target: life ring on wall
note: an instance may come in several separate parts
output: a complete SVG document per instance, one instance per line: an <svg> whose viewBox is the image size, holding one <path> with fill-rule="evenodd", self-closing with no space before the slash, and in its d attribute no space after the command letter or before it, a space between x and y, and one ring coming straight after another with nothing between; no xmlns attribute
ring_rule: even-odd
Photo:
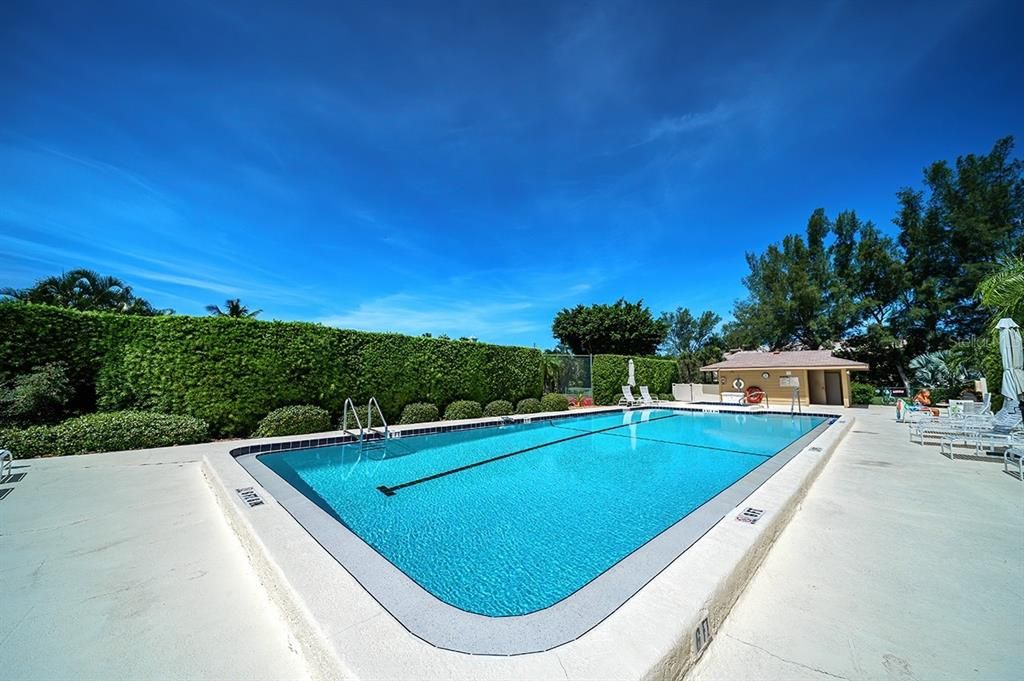
<svg viewBox="0 0 1024 681"><path fill-rule="evenodd" d="M738 391L743 390L745 385L744 381L740 378L736 378L732 384L733 388Z"/></svg>
<svg viewBox="0 0 1024 681"><path fill-rule="evenodd" d="M765 396L764 390L757 386L751 386L745 390L745 401L749 404L760 404Z"/></svg>

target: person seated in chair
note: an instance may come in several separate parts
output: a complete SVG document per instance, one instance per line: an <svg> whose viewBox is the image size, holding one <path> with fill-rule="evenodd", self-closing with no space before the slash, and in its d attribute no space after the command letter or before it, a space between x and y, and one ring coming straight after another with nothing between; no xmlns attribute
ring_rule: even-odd
<svg viewBox="0 0 1024 681"><path fill-rule="evenodd" d="M939 410L931 407L931 402L930 391L927 389L922 389L914 396L913 401L916 406L916 410L925 411L930 411L933 416L939 416Z"/></svg>

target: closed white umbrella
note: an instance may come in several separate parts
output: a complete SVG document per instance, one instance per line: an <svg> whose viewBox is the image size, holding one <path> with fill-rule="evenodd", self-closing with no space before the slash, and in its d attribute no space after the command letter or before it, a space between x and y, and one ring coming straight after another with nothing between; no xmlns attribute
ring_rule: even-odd
<svg viewBox="0 0 1024 681"><path fill-rule="evenodd" d="M1024 390L1024 345L1018 325L1011 318L1004 318L999 321L997 325L999 336L1000 351L1003 365L1003 373L1001 393L1009 400L1018 401L1020 395Z"/></svg>
<svg viewBox="0 0 1024 681"><path fill-rule="evenodd" d="M633 360L629 358L628 363L628 378L627 382L629 386L633 387L636 385L635 378L635 369ZM1018 342L1019 340L1019 333L1018 335Z"/></svg>

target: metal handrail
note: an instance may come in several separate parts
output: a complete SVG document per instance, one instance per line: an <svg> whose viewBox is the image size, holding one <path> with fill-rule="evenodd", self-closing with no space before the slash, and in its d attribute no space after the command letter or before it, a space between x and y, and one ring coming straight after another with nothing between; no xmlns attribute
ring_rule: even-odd
<svg viewBox="0 0 1024 681"><path fill-rule="evenodd" d="M375 397L371 396L368 402L368 417L367 430L373 432L372 423L373 407L376 407L376 409L384 426L384 439L387 440L389 436L389 426Z"/></svg>
<svg viewBox="0 0 1024 681"><path fill-rule="evenodd" d="M342 423L342 432L348 433L347 422L347 417L350 405L357 424L359 428L359 441L362 442L364 438L364 430L354 403L351 398L347 398L344 404Z"/></svg>

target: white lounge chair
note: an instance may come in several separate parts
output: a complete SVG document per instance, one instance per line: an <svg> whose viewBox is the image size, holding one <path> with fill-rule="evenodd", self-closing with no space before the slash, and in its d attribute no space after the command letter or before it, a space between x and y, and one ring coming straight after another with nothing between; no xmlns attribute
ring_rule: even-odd
<svg viewBox="0 0 1024 681"><path fill-rule="evenodd" d="M985 451L994 451L998 448L1024 447L1024 433L1017 431L1010 432L988 430L976 432L944 435L940 442L940 451L944 454L948 453L951 459L955 459L955 445L973 445L975 454Z"/></svg>
<svg viewBox="0 0 1024 681"><path fill-rule="evenodd" d="M951 460L955 458L954 444L974 445L976 454L983 450L993 451L998 447L1014 448L1024 446L1024 427L1020 412L1011 412L990 417L985 417L990 426L983 429L947 433L943 435L940 444L940 451L944 453L948 450Z"/></svg>
<svg viewBox="0 0 1024 681"><path fill-rule="evenodd" d="M12 474L12 470L13 454L8 450L4 449L0 449L0 483L4 482L10 478Z"/></svg>
<svg viewBox="0 0 1024 681"><path fill-rule="evenodd" d="M631 406L639 404L639 400L633 396L630 385L622 385L622 396L618 401L619 406Z"/></svg>
<svg viewBox="0 0 1024 681"><path fill-rule="evenodd" d="M923 422L938 423L948 421L951 417L945 417L935 414L929 409L919 409L921 410L910 411L906 412L903 422L907 423L913 429L917 425Z"/></svg>
<svg viewBox="0 0 1024 681"><path fill-rule="evenodd" d="M1024 484L1024 447L1010 447L1004 451L1003 457L1004 459L1004 471L1009 472L1008 464L1012 462L1016 464L1018 470L1017 477Z"/></svg>
<svg viewBox="0 0 1024 681"><path fill-rule="evenodd" d="M661 403L662 401L656 398L652 398L650 394L648 386L640 386L641 399L640 401L643 405L648 406L654 406Z"/></svg>
<svg viewBox="0 0 1024 681"><path fill-rule="evenodd" d="M992 416L976 415L941 418L942 417L919 420L912 423L910 429L910 439L913 443L916 437L918 443L923 445L926 438L943 438L947 436L955 436L966 435L977 432L983 432L991 430L994 422Z"/></svg>

